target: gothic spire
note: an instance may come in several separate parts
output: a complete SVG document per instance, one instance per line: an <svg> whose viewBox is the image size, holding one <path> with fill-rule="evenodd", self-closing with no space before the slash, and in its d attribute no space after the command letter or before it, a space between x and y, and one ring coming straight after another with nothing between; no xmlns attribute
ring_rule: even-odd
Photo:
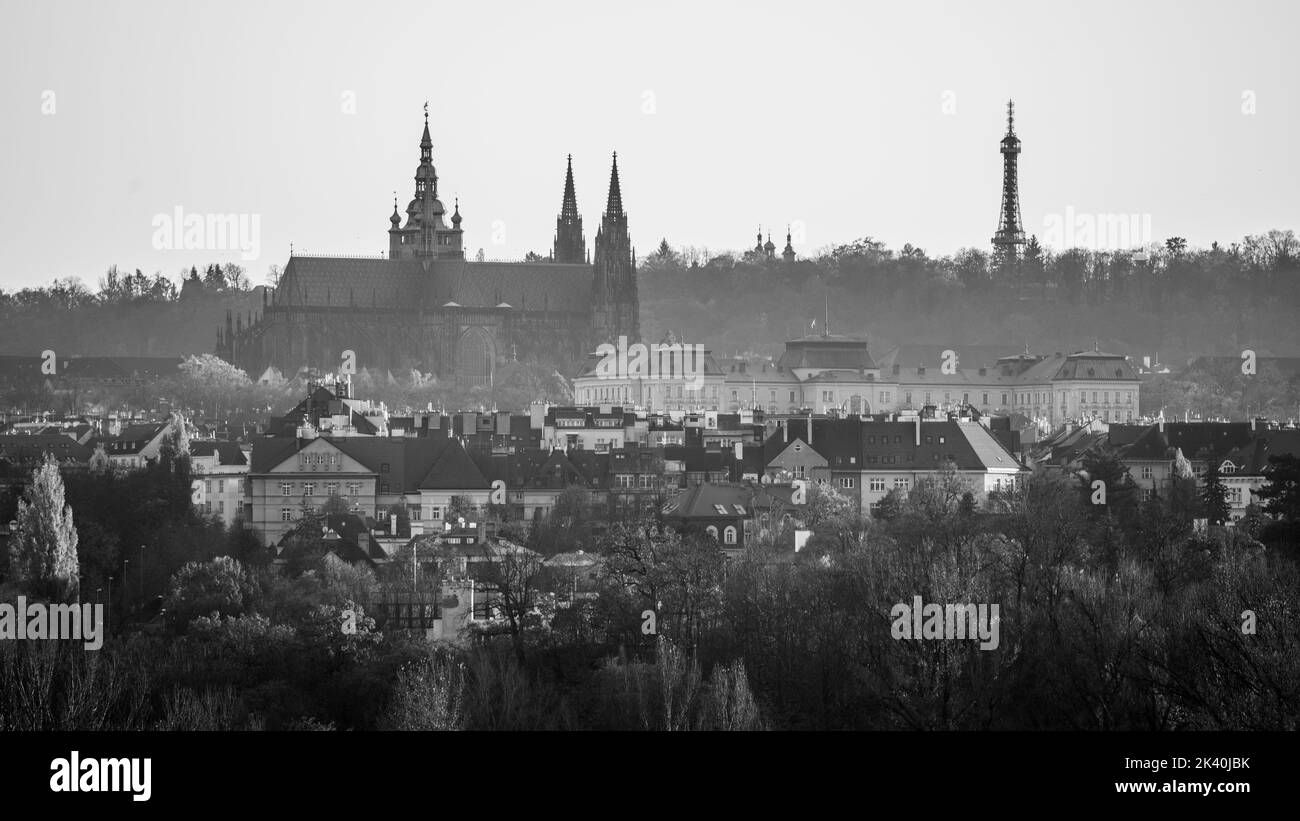
<svg viewBox="0 0 1300 821"><path fill-rule="evenodd" d="M573 220L579 217L576 199L572 166L572 155L568 154L568 159L560 217L564 220Z"/></svg>
<svg viewBox="0 0 1300 821"><path fill-rule="evenodd" d="M587 253L581 217L577 206L572 167L572 158L571 153L568 157L561 211L557 217L555 238L551 257L556 263L581 264Z"/></svg>
<svg viewBox="0 0 1300 821"><path fill-rule="evenodd" d="M623 214L623 209L617 163L617 151L613 152L613 161L606 210L606 214L613 216L618 216Z"/></svg>

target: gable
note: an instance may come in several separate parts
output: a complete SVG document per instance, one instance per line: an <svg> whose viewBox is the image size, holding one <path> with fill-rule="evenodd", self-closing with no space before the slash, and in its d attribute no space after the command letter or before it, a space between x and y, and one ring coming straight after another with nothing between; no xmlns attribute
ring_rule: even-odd
<svg viewBox="0 0 1300 821"><path fill-rule="evenodd" d="M373 471L359 461L340 450L329 441L324 439L315 439L299 450L284 455L268 472L277 474L292 473L372 473Z"/></svg>
<svg viewBox="0 0 1300 821"><path fill-rule="evenodd" d="M827 459L814 449L806 444L801 438L796 438L768 462L768 466L781 467L792 467L797 466L810 467L823 467L828 464Z"/></svg>

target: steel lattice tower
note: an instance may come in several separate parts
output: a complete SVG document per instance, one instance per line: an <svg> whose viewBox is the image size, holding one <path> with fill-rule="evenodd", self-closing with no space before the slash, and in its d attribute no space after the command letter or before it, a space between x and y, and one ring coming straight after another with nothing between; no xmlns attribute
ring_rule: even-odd
<svg viewBox="0 0 1300 821"><path fill-rule="evenodd" d="M1007 106L1007 133L1001 141L1001 150L1004 160L1003 188L998 228L992 240L995 255L1005 261L1014 261L1018 258L1020 247L1026 242L1021 213L1018 189L1018 156L1021 150L1021 143L1014 131L1014 103L1009 100Z"/></svg>

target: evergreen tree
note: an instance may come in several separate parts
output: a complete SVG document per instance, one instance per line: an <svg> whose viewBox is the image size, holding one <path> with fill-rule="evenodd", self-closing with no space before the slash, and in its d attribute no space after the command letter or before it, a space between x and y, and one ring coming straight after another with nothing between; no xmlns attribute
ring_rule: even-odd
<svg viewBox="0 0 1300 821"><path fill-rule="evenodd" d="M1269 465L1264 471L1268 483L1258 491L1259 498L1265 501L1264 511L1288 521L1300 521L1300 457L1289 454L1269 457Z"/></svg>
<svg viewBox="0 0 1300 821"><path fill-rule="evenodd" d="M958 507L959 514L964 518L968 518L974 515L976 511L976 503L973 495L970 491L966 491L962 496L959 502Z"/></svg>
<svg viewBox="0 0 1300 821"><path fill-rule="evenodd" d="M43 465L32 473L32 482L18 503L17 517L18 533L10 542L9 571L10 579L31 595L58 601L77 601L79 593L78 535L73 523L72 508L65 503L65 489L58 465L52 454L47 453Z"/></svg>
<svg viewBox="0 0 1300 821"><path fill-rule="evenodd" d="M1104 518L1109 514L1124 515L1131 513L1136 506L1137 488L1127 468L1114 453L1106 452L1089 453L1082 461L1082 470L1079 476L1081 492L1086 509L1093 517ZM1104 482L1105 504L1091 504L1096 491L1094 481Z"/></svg>
<svg viewBox="0 0 1300 821"><path fill-rule="evenodd" d="M1228 520L1230 512L1227 489L1222 480L1218 465L1211 462L1204 476L1204 485L1201 491L1201 501L1205 515L1211 525L1222 525Z"/></svg>

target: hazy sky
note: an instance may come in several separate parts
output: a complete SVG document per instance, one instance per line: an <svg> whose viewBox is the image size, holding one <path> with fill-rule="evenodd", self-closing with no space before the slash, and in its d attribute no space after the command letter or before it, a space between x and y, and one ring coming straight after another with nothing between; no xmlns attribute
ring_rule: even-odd
<svg viewBox="0 0 1300 821"><path fill-rule="evenodd" d="M1300 4L1293 2L836 2L318 2L6 2L0 37L0 225L0 287L10 290L73 274L93 285L109 264L174 275L184 265L241 260L239 250L155 250L155 216L174 213L258 215L261 256L244 264L257 282L294 247L312 253L376 254L385 249L394 189L404 205L411 198L426 97L443 201L460 196L466 248L501 260L549 250L561 196L566 152L573 154L578 198L591 246L604 202L612 150L617 150L630 229L641 256L660 241L720 250L748 247L760 222L781 246L787 221L803 225L801 253L869 234L895 248L909 241L935 254L988 245L997 224L1005 100L1016 99L1026 230L1045 235L1052 215L1149 215L1153 240L1179 234L1198 246L1277 228L1300 228L1300 59L1295 43Z"/></svg>

